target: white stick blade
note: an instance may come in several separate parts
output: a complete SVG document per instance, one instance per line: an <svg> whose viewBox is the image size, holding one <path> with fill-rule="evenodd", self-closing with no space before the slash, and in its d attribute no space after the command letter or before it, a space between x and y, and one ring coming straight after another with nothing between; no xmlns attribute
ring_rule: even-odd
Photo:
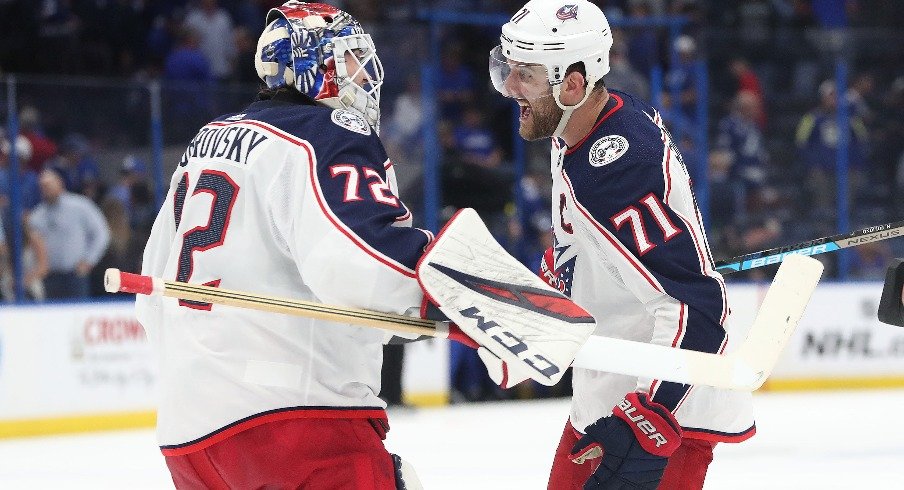
<svg viewBox="0 0 904 490"><path fill-rule="evenodd" d="M733 389L737 382L729 366L731 361L724 356L681 349L635 341L599 336L591 336L576 355L573 365L575 367L686 384L698 384Z"/></svg>
<svg viewBox="0 0 904 490"><path fill-rule="evenodd" d="M702 385L742 391L754 391L760 387L772 371L790 337L793 333L822 274L823 266L819 261L806 256L794 255L785 259L769 288L748 336L737 352L719 355L606 337L591 336L578 353L572 366L576 367L687 384Z"/></svg>
<svg viewBox="0 0 904 490"><path fill-rule="evenodd" d="M787 256L782 263L760 307L746 340L735 354L740 362L748 366L759 377L752 390L759 388L767 378L775 366L786 345L797 326L821 277L824 267L818 260L802 255Z"/></svg>

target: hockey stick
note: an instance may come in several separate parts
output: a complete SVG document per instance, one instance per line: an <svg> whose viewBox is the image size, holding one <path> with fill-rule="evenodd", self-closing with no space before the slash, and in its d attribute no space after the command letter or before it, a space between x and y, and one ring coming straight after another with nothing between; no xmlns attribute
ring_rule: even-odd
<svg viewBox="0 0 904 490"><path fill-rule="evenodd" d="M791 245L773 248L743 255L725 260L715 262L716 270L723 275L780 263L787 257L791 255L817 255L859 245L880 241L904 235L904 220L880 225L867 227L856 231L807 241Z"/></svg>
<svg viewBox="0 0 904 490"><path fill-rule="evenodd" d="M734 353L718 355L607 337L591 336L578 353L572 365L577 367L689 384L699 384L744 391L753 391L759 388L771 372L803 313L821 275L823 266L817 260L802 256L787 257L778 271L746 339ZM280 298L172 281L107 269L105 276L105 289L109 292L123 292L149 295L158 294L170 297L315 318L439 338L455 337L444 323L400 315Z"/></svg>

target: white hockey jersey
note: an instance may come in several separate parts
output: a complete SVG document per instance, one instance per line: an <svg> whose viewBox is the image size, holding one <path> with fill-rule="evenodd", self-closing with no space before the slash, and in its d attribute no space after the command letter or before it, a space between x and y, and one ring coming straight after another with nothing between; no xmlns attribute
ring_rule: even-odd
<svg viewBox="0 0 904 490"><path fill-rule="evenodd" d="M420 305L422 294L413 269L433 235L410 226L411 214L396 195L394 170L378 138L363 118L351 112L304 104L295 97L254 102L243 113L224 116L204 126L190 142L171 180L170 192L155 222L144 256L142 274L269 295L399 313ZM385 418L385 405L379 398L383 332L377 330L293 316L165 298L137 296L137 314L159 356L161 388L158 416L158 440L165 455L178 455L199 450L240 431L269 421L299 417L344 418Z"/></svg>
<svg viewBox="0 0 904 490"><path fill-rule="evenodd" d="M724 352L728 341L729 314L724 281L714 267L701 219L691 189L690 180L680 156L656 110L627 94L614 90L592 131L584 140L567 149L553 138L552 159L553 199L552 205L555 267L565 293L596 317L598 325L596 334L706 352ZM579 430L607 415L628 391L643 391L672 411L688 437L737 443L755 434L750 394L579 369L573 375L574 397L570 416L572 425Z"/></svg>

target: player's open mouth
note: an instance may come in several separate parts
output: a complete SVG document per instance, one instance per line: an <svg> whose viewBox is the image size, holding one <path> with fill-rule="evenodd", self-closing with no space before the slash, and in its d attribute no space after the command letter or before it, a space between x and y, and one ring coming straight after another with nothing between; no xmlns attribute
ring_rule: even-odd
<svg viewBox="0 0 904 490"><path fill-rule="evenodd" d="M524 105L520 105L520 119L523 120L527 118L531 114L532 110L530 106Z"/></svg>

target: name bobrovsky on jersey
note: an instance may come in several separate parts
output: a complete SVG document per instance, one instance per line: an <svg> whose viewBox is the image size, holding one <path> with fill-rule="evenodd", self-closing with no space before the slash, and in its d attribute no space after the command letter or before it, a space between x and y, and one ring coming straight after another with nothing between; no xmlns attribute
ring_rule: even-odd
<svg viewBox="0 0 904 490"><path fill-rule="evenodd" d="M269 137L248 127L234 125L225 127L206 126L199 131L189 144L180 161L179 166L187 166L189 158L221 158L233 161L239 164L245 164L251 152Z"/></svg>

